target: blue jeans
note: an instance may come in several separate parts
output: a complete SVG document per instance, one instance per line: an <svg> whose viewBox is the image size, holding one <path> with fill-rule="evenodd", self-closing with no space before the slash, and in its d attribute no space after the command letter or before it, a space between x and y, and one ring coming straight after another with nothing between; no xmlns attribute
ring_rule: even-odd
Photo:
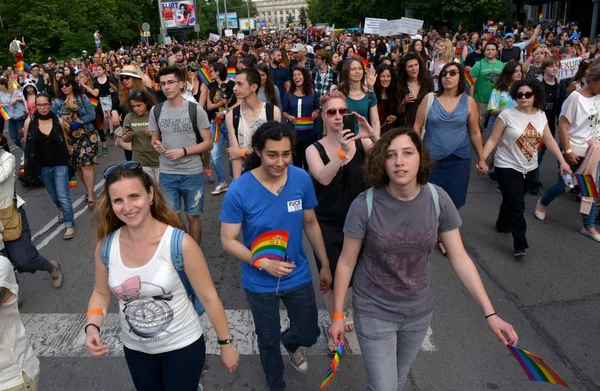
<svg viewBox="0 0 600 391"><path fill-rule="evenodd" d="M22 232L20 237L13 241L4 241L6 256L20 273L34 273L39 270L49 272L52 270L52 266L48 260L39 253L36 247L31 241L31 233L25 211L22 206L18 210L21 215L22 221Z"/></svg>
<svg viewBox="0 0 600 391"><path fill-rule="evenodd" d="M222 162L223 150L224 143L228 149L230 145L229 140L228 130L224 119L219 128L220 134L219 141L213 143L213 147L211 151L211 161L215 170L216 175L218 183L226 183L225 175L223 166ZM211 133L214 139L216 128L216 124L214 120L211 123ZM230 177L233 178L232 166L229 164Z"/></svg>
<svg viewBox="0 0 600 391"><path fill-rule="evenodd" d="M198 216L202 213L204 204L204 173L198 174L183 175L173 174L167 174L160 172L159 183L163 189L165 197L171 209L176 212L180 212L181 208L181 201L183 197L185 214L189 216Z"/></svg>
<svg viewBox="0 0 600 391"><path fill-rule="evenodd" d="M539 182L540 176L540 169L543 158L547 150L547 149L546 145L543 145L541 149L538 152L538 167L535 171L533 182Z"/></svg>
<svg viewBox="0 0 600 391"><path fill-rule="evenodd" d="M24 126L25 119L10 119L9 122L9 134L14 144L20 148L23 149L20 138L19 133L19 129L22 129Z"/></svg>
<svg viewBox="0 0 600 391"><path fill-rule="evenodd" d="M553 200L560 195L566 192L566 185L562 179L559 171L558 176L558 182L550 187L542 197L540 200L540 204L546 207L550 205ZM595 227L596 200L593 201L589 215L582 214L584 228L589 229ZM574 173L580 165L584 159L580 157L580 161L577 165L571 166ZM596 170L595 178L596 184L598 179L598 170Z"/></svg>
<svg viewBox="0 0 600 391"><path fill-rule="evenodd" d="M137 390L150 391L198 391L198 385L202 372L206 354L204 335L197 340L188 346L175 350L157 354L149 354L130 349L124 346L124 354L132 379Z"/></svg>
<svg viewBox="0 0 600 391"><path fill-rule="evenodd" d="M72 200L71 200L69 188L69 173L68 166L56 166L54 167L42 167L41 173L44 184L53 202L63 214L65 227L69 228L74 226L74 216Z"/></svg>
<svg viewBox="0 0 600 391"><path fill-rule="evenodd" d="M300 346L308 347L314 344L320 334L318 323L318 313L316 305L313 283L288 291L281 291L277 293L254 293L246 290L247 300L251 309L255 325L255 332L257 336L261 362L270 390L285 390L284 371L284 366L280 348L280 341L288 351L295 352ZM279 308L281 300L286 307L291 327L281 333L280 315Z"/></svg>
<svg viewBox="0 0 600 391"><path fill-rule="evenodd" d="M355 310L354 315L357 337L364 361L368 384L365 390L374 391L401 391L405 382L411 366L417 355L422 345L432 318L432 313L414 320L394 322L363 315Z"/></svg>

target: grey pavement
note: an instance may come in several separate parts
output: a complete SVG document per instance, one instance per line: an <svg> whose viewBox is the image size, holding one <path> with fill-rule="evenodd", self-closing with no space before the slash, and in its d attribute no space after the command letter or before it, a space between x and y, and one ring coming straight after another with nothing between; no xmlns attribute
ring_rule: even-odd
<svg viewBox="0 0 600 391"><path fill-rule="evenodd" d="M581 222L574 194L564 196L552 203L546 221L536 221L533 211L537 197L527 195L528 238L531 246L525 261L515 261L512 255L512 239L495 232L494 225L501 199L492 182L473 173L466 206L460 212L463 219L462 235L466 248L475 262L497 312L515 327L520 337L519 346L541 356L575 390L600 390L600 269L599 244L580 234ZM431 348L420 352L412 368L409 380L404 391L442 390L558 390L560 386L530 382L514 358L489 330L481 312L456 277L445 258L436 250L432 259L436 298L436 305L432 323ZM58 213L43 188L18 188L27 202L26 209L36 244L47 258L60 260L65 274L64 286L58 290L53 289L46 273L19 275L23 314L84 314L93 285L93 250L95 242L91 213L80 200L76 210L80 214L76 221L76 237L70 241L62 241L62 227L51 223ZM96 359L82 352L77 358L46 354L41 359L40 390L134 390L123 356L118 354ZM215 184L206 184L205 210L202 219L204 233L202 247L208 261L213 279L225 308L229 310L249 310L240 281L240 265L221 250L219 235L219 211L223 195L213 196L209 194ZM258 354L242 354L238 372L228 377L217 355L208 355L202 380L205 390L266 390ZM289 390L317 390L331 359L321 346L308 354L310 368L307 374L296 373L286 362L286 380ZM349 354L342 358L337 375L329 390L363 390L366 384L361 354ZM546 188L556 180L554 160L548 153L542 167L542 181ZM110 153L96 169L99 183L104 167L123 160L123 151L111 146ZM35 343L77 344L83 341L69 340L60 335L49 335ZM72 191L74 201L83 197L82 184ZM317 294L319 310L325 309L321 294ZM114 299L108 312L117 313L117 305ZM21 151L14 150L19 163ZM78 350L80 346L61 346ZM318 276L313 265L313 277Z"/></svg>

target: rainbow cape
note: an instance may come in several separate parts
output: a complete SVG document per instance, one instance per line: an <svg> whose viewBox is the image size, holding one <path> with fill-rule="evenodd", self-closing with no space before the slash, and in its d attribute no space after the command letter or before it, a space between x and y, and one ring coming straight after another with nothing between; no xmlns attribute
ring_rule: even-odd
<svg viewBox="0 0 600 391"><path fill-rule="evenodd" d="M513 355L517 360L528 377L530 381L544 382L561 385L565 387L570 388L564 380L559 376L546 364L542 358L530 352L512 345L506 345Z"/></svg>
<svg viewBox="0 0 600 391"><path fill-rule="evenodd" d="M472 87L473 87L474 83L474 81L469 71L465 71L465 81L467 90Z"/></svg>
<svg viewBox="0 0 600 391"><path fill-rule="evenodd" d="M272 230L264 233L255 238L251 244L250 248L252 256L252 262L262 258L267 258L281 261L285 261L286 252L289 238L289 232L284 230Z"/></svg>
<svg viewBox="0 0 600 391"><path fill-rule="evenodd" d="M313 129L313 125L314 121L313 121L312 117L297 117L295 123L295 130L298 131L309 131Z"/></svg>
<svg viewBox="0 0 600 391"><path fill-rule="evenodd" d="M330 367L327 371L321 384L319 391L324 391L332 382L341 358L342 354L343 354L344 344L340 343L338 346Z"/></svg>
<svg viewBox="0 0 600 391"><path fill-rule="evenodd" d="M98 105L99 101L97 98L93 97L89 97L89 99L95 109Z"/></svg>
<svg viewBox="0 0 600 391"><path fill-rule="evenodd" d="M8 120L12 118L14 115L12 112L12 111L9 106L3 106L1 107L0 108L0 115L5 119L3 120Z"/></svg>
<svg viewBox="0 0 600 391"><path fill-rule="evenodd" d="M213 142L218 142L220 139L220 124L221 124L223 120L221 118L217 117L215 117L215 132L213 136Z"/></svg>
<svg viewBox="0 0 600 391"><path fill-rule="evenodd" d="M582 197L596 198L600 198L599 195L598 190L593 177L592 174L574 174L579 186Z"/></svg>
<svg viewBox="0 0 600 391"><path fill-rule="evenodd" d="M198 72L198 74L200 78L207 87L209 85L211 81L210 74L209 70L205 67L202 67Z"/></svg>
<svg viewBox="0 0 600 391"><path fill-rule="evenodd" d="M231 68L227 68L227 80L235 80L236 72L236 68L230 67Z"/></svg>

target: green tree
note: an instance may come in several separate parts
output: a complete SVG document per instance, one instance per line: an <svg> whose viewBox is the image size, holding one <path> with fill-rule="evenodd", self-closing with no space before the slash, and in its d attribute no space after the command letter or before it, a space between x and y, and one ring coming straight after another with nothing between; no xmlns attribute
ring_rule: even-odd
<svg viewBox="0 0 600 391"><path fill-rule="evenodd" d="M438 26L446 25L451 28L455 29L459 24L463 24L463 27L470 30L479 30L484 23L491 19L497 22L502 21L511 24L510 14L506 0L407 0L406 6L414 12L416 18L422 19L429 23Z"/></svg>
<svg viewBox="0 0 600 391"><path fill-rule="evenodd" d="M308 5L307 16L314 25L325 23L326 24L333 24L339 28L345 28L358 27L365 17L384 18L392 20L401 18L405 12L404 6L405 0L389 1L385 0L307 0Z"/></svg>
<svg viewBox="0 0 600 391"><path fill-rule="evenodd" d="M288 14L286 24L289 28L289 26L294 24L294 20L292 16Z"/></svg>
<svg viewBox="0 0 600 391"><path fill-rule="evenodd" d="M307 13L305 7L301 7L299 17L301 26L304 28L308 27L307 26Z"/></svg>

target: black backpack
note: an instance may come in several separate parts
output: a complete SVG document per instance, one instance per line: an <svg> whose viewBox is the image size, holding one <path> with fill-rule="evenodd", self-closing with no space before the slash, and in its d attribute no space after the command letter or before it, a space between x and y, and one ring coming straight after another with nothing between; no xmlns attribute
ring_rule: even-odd
<svg viewBox="0 0 600 391"><path fill-rule="evenodd" d="M233 108L233 126L236 132L238 128L240 120L241 114L241 105L239 105ZM265 108L266 113L267 121L271 121L274 120L274 105L270 103L267 102Z"/></svg>
<svg viewBox="0 0 600 391"><path fill-rule="evenodd" d="M189 112L189 116L192 123L193 130L195 134L197 145L203 141L198 128L197 121L197 103L192 102L187 100ZM160 115L163 106L165 102L161 102L154 106L154 115L157 126L160 134L159 119Z"/></svg>

